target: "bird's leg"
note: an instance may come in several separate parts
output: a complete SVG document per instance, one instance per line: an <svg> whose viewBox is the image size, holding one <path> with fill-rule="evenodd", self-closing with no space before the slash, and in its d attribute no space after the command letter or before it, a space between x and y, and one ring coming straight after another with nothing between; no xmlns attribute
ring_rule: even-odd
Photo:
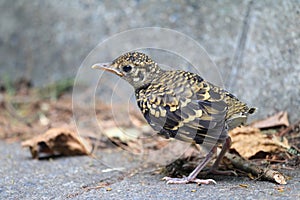
<svg viewBox="0 0 300 200"><path fill-rule="evenodd" d="M237 175L236 172L232 171L222 171L218 170L218 167L222 159L230 147L231 145L231 138L228 136L222 146L222 147L221 151L213 165L209 171L209 173L225 175L230 175L232 174Z"/></svg>
<svg viewBox="0 0 300 200"><path fill-rule="evenodd" d="M216 182L212 179L198 179L196 178L199 173L207 164L212 158L213 155L216 151L217 147L216 146L211 150L210 150L203 161L190 173L188 177L178 178L165 177L162 179L167 181L167 184L183 184L190 183L205 184L213 183L216 184Z"/></svg>

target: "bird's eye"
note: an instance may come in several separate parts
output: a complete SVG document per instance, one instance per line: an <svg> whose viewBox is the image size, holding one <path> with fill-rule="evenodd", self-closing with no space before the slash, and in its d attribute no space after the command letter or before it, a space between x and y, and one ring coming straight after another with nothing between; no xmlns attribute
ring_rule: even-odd
<svg viewBox="0 0 300 200"><path fill-rule="evenodd" d="M123 66L123 68L122 68L124 72L130 72L132 69L133 68L129 65L125 65L127 66Z"/></svg>

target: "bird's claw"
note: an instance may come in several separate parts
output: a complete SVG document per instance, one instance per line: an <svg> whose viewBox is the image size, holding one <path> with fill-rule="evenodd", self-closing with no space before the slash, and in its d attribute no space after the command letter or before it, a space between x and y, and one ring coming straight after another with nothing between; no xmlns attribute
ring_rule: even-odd
<svg viewBox="0 0 300 200"><path fill-rule="evenodd" d="M191 179L189 177L177 178L165 177L161 179L164 180L165 180L167 184L182 184L193 183L197 183L198 185L203 184L211 184L209 183L217 184L215 183L217 182L212 179L199 179L195 178Z"/></svg>

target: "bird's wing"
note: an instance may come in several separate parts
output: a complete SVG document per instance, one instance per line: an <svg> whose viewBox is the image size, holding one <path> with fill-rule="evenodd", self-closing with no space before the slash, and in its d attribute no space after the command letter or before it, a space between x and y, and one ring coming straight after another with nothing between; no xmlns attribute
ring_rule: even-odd
<svg viewBox="0 0 300 200"><path fill-rule="evenodd" d="M220 138L220 134L223 132L225 119L227 108L227 104L223 101L222 96L211 89L211 85L206 82L202 81L200 82L193 82L193 84L183 90L176 93L174 89L167 86L160 92L155 86L151 86L143 90L138 91L137 98L138 104L148 123L152 126L154 130L158 131L166 136L175 137L179 139L191 142L192 141L196 141L196 143L202 143L205 138L215 140Z"/></svg>

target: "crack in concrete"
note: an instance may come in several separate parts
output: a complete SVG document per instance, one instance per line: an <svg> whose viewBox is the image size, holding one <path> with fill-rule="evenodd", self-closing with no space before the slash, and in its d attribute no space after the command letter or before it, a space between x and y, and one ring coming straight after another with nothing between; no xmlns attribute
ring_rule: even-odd
<svg viewBox="0 0 300 200"><path fill-rule="evenodd" d="M231 71L228 78L229 78L229 80L228 84L226 84L228 89L230 90L235 86L239 69L241 67L243 60L243 55L247 38L248 33L250 25L250 14L252 9L253 1L254 0L248 1L246 13L243 20L242 32L241 32L237 45L237 47L234 54L231 65Z"/></svg>

